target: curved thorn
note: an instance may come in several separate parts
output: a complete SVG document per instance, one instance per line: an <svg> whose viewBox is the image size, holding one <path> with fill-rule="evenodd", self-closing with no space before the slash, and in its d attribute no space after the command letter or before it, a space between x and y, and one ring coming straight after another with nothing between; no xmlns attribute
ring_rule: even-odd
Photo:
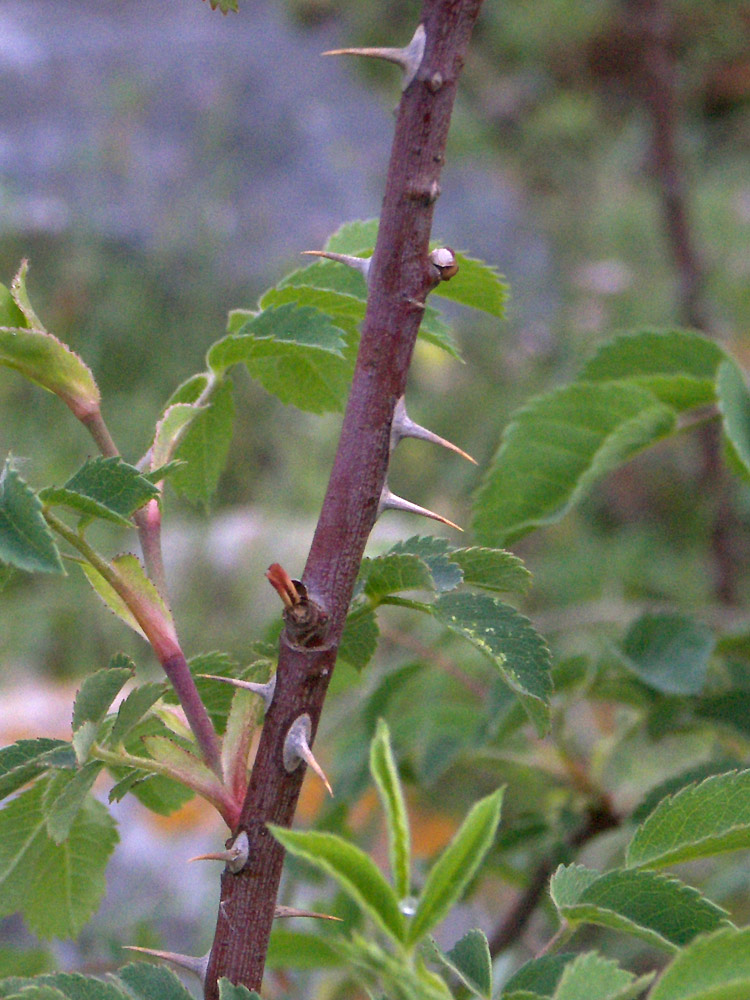
<svg viewBox="0 0 750 1000"><path fill-rule="evenodd" d="M242 830L238 835L231 846L223 851L206 853L189 859L190 862L205 860L220 860L226 862L228 868L231 873L236 874L242 870L247 862L249 854L249 839L246 831Z"/></svg>
<svg viewBox="0 0 750 1000"><path fill-rule="evenodd" d="M131 950L162 959L195 974L204 984L210 956L210 952L203 956L197 957L136 946L122 946L127 950Z"/></svg>
<svg viewBox="0 0 750 1000"><path fill-rule="evenodd" d="M305 713L297 718L290 727L284 742L283 751L283 761L285 769L290 773L294 771L301 761L305 762L321 779L330 795L333 797L333 791L324 772L315 758L310 748L309 743L311 732L311 720L309 715Z"/></svg>
<svg viewBox="0 0 750 1000"><path fill-rule="evenodd" d="M344 254L327 251L309 250L311 251L302 251L302 254L316 256L332 260L346 265L360 272L367 281L372 258L365 258Z"/></svg>
<svg viewBox="0 0 750 1000"><path fill-rule="evenodd" d="M276 681L276 676L275 672L271 679L265 683L260 683L242 680L230 677L226 677L217 675L201 674L196 676L202 679L210 679L231 685L237 688L251 691L259 695L263 700L266 710L269 708L275 691Z"/></svg>
<svg viewBox="0 0 750 1000"><path fill-rule="evenodd" d="M399 65L403 71L402 84L402 90L406 89L415 77L423 59L426 39L425 27L421 23L417 28L411 40L407 46L402 48L383 47L377 48L344 48L325 51L322 55L355 55L382 59Z"/></svg>
<svg viewBox="0 0 750 1000"><path fill-rule="evenodd" d="M342 922L342 918L326 914L319 913L314 911L302 910L291 907L280 905L275 906L274 918L307 917Z"/></svg>
<svg viewBox="0 0 750 1000"><path fill-rule="evenodd" d="M386 484L383 489L378 507L378 517L384 510L398 510L416 514L430 518L445 524L461 532L464 530L461 527L448 519L437 513L406 500L392 493Z"/></svg>
<svg viewBox="0 0 750 1000"><path fill-rule="evenodd" d="M411 420L406 409L403 395L397 402L394 413L391 431L391 451L395 448L401 439L408 437L428 441L446 448L450 450L476 465L477 461L469 454L451 442L439 436Z"/></svg>

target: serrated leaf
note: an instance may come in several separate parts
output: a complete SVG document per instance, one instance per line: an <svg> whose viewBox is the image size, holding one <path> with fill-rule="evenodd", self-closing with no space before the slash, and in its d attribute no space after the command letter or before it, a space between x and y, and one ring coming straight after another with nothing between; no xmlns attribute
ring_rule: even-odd
<svg viewBox="0 0 750 1000"><path fill-rule="evenodd" d="M0 364L15 370L30 380L58 396L72 411L80 419L98 411L100 399L99 391L91 371L77 355L58 339L44 330L5 326L0 328Z"/></svg>
<svg viewBox="0 0 750 1000"><path fill-rule="evenodd" d="M337 655L358 670L362 670L372 658L377 648L378 639L380 634L375 615L372 610L366 607L358 607L351 611L346 620Z"/></svg>
<svg viewBox="0 0 750 1000"><path fill-rule="evenodd" d="M364 220L352 220L341 225L328 239L325 244L325 249L334 252L358 256L366 256L371 253L375 245L377 237L379 222L377 217Z"/></svg>
<svg viewBox="0 0 750 1000"><path fill-rule="evenodd" d="M420 894L416 910L408 928L408 942L413 944L418 941L441 921L459 900L493 843L499 822L504 788L500 788L474 805L449 844L432 867Z"/></svg>
<svg viewBox="0 0 750 1000"><path fill-rule="evenodd" d="M43 801L43 809L46 817L47 833L56 844L61 844L68 838L73 823L81 810L96 779L104 766L100 761L94 761L85 765L75 772L59 772L53 776L48 784Z"/></svg>
<svg viewBox="0 0 750 1000"><path fill-rule="evenodd" d="M492 961L486 936L481 930L475 929L465 934L447 954L441 950L434 940L429 939L440 962L458 977L463 984L473 993L488 1000L492 994Z"/></svg>
<svg viewBox="0 0 750 1000"><path fill-rule="evenodd" d="M519 411L505 431L500 448L475 499L475 529L483 544L502 545L538 527L561 519L598 479L646 448L674 432L676 421L675 411L661 402L655 395L637 385L624 382L592 383L577 382L534 399Z"/></svg>
<svg viewBox="0 0 750 1000"><path fill-rule="evenodd" d="M585 365L580 377L580 381L609 382L615 380L626 380L643 387L671 407L680 410L711 404L715 399L715 381L717 369L726 356L716 342L694 332L685 330L659 331L647 330L620 336L602 346Z"/></svg>
<svg viewBox="0 0 750 1000"><path fill-rule="evenodd" d="M266 961L266 969L292 969L303 970L340 967L344 960L325 938L315 934L289 931L276 926L272 931Z"/></svg>
<svg viewBox="0 0 750 1000"><path fill-rule="evenodd" d="M274 826L268 826L275 838L294 856L302 858L334 878L345 892L372 918L389 937L398 942L403 942L405 935L404 919L394 892L370 857L354 845L333 834L314 831L293 831Z"/></svg>
<svg viewBox="0 0 750 1000"><path fill-rule="evenodd" d="M575 953L562 953L558 954L546 955L528 961L515 972L506 982L501 993L502 1000L522 991L544 996L551 996L557 986L566 965L576 957Z"/></svg>
<svg viewBox="0 0 750 1000"><path fill-rule="evenodd" d="M433 579L428 566L422 559L413 554L392 552L382 556L363 559L360 571L360 576L365 594L371 599L376 600L393 593L412 590L433 590Z"/></svg>
<svg viewBox="0 0 750 1000"><path fill-rule="evenodd" d="M329 318L318 310L287 304L249 317L236 333L232 333L212 346L207 355L208 364L217 374L221 374L234 364L243 363L253 378L260 382L267 391L285 403L306 411L318 413L342 409L352 369L351 362L344 355L345 342L340 329L332 324Z"/></svg>
<svg viewBox="0 0 750 1000"><path fill-rule="evenodd" d="M169 770L169 777L187 786L215 804L220 804L223 800L221 783L217 777L198 756L185 749L168 736L143 736L142 741L152 758Z"/></svg>
<svg viewBox="0 0 750 1000"><path fill-rule="evenodd" d="M551 675L551 658L547 645L528 620L513 608L486 594L450 593L439 597L433 605L433 612L438 621L467 640L490 659L498 669L503 679L518 696L524 708L540 734L546 732L549 720L548 703L552 688Z"/></svg>
<svg viewBox="0 0 750 1000"><path fill-rule="evenodd" d="M737 759L725 757L719 759L708 761L694 767L689 768L660 782L646 793L644 797L631 814L630 818L633 823L641 823L656 807L662 800L674 794L686 786L696 784L711 776L727 772L734 769L738 769L741 765ZM747 696L743 694L745 706L747 702Z"/></svg>
<svg viewBox="0 0 750 1000"><path fill-rule="evenodd" d="M719 364L716 385L719 409L722 415L724 431L733 448L734 454L744 469L746 474L750 476L750 396L744 375L734 360L726 360Z"/></svg>
<svg viewBox="0 0 750 1000"><path fill-rule="evenodd" d="M367 298L367 286L363 275L358 271L340 263L327 260L319 260L314 263L285 275L276 287L281 288L307 286L322 290L336 292L358 298L364 303Z"/></svg>
<svg viewBox="0 0 750 1000"><path fill-rule="evenodd" d="M117 976L127 987L128 995L134 997L134 1000L193 1000L192 995L182 984L173 971L162 965L158 965L142 962L130 963L117 971Z"/></svg>
<svg viewBox="0 0 750 1000"><path fill-rule="evenodd" d="M41 738L28 740L20 740L13 744L0 749L0 799L9 795L50 768L75 768L76 759L69 742L55 739Z"/></svg>
<svg viewBox="0 0 750 1000"><path fill-rule="evenodd" d="M750 847L750 769L711 777L697 785L691 785L661 802L635 832L626 852L627 866L632 867L660 867L698 858Z"/></svg>
<svg viewBox="0 0 750 1000"><path fill-rule="evenodd" d="M703 624L683 615L666 613L642 615L629 629L623 641L623 659L626 665L647 685L665 694L695 695L703 689L710 660L715 644L711 630Z"/></svg>
<svg viewBox="0 0 750 1000"><path fill-rule="evenodd" d="M68 1000L65 993L49 985L42 984L37 981L31 981L29 984L16 992L12 991L8 993L0 993L0 996L6 997L10 1000Z"/></svg>
<svg viewBox="0 0 750 1000"><path fill-rule="evenodd" d="M99 457L87 461L61 488L49 487L39 493L40 498L47 506L64 505L84 515L100 517L128 527L132 527L129 516L159 494L159 489L135 468L118 457L103 458Z"/></svg>
<svg viewBox="0 0 750 1000"><path fill-rule="evenodd" d="M553 996L553 1000L635 1000L641 994L654 975L646 976L636 980L632 973L619 967L616 962L606 959L594 952L579 955L565 966Z"/></svg>
<svg viewBox="0 0 750 1000"><path fill-rule="evenodd" d="M26 988L20 995L25 999L29 997L37 998L36 989L52 992L39 994L38 1000L43 1000L63 997L67 1000L132 1000L117 982L105 982L100 979L76 973L55 972L38 977L30 982L31 993Z"/></svg>
<svg viewBox="0 0 750 1000"><path fill-rule="evenodd" d="M154 585L148 578L137 557L129 552L113 557L111 564L142 608L148 611L162 622L171 624L171 615ZM123 599L95 568L84 561L77 563L102 601L126 624L144 638L145 634L135 616Z"/></svg>
<svg viewBox="0 0 750 1000"><path fill-rule="evenodd" d="M134 666L130 660L121 653L112 658L110 666L87 676L82 683L74 702L72 726L74 732L85 722L92 722L98 724L103 720L114 699L123 687L134 675Z"/></svg>
<svg viewBox="0 0 750 1000"><path fill-rule="evenodd" d="M726 928L694 941L676 956L663 972L649 995L649 1000L746 1000L750 993L750 928L737 929Z"/></svg>
<svg viewBox="0 0 750 1000"><path fill-rule="evenodd" d="M6 461L0 476L0 561L30 572L43 572L64 573L62 562L51 532L42 514L42 504L28 486Z"/></svg>
<svg viewBox="0 0 750 1000"><path fill-rule="evenodd" d="M392 878L397 895L403 900L409 895L411 888L411 854L409 825L405 802L396 764L392 752L389 729L385 721L380 718L370 748L370 771L379 793L382 805L386 815L389 846L389 855Z"/></svg>
<svg viewBox="0 0 750 1000"><path fill-rule="evenodd" d="M155 469L171 460L175 447L180 436L184 435L187 426L203 411L204 407L189 403L175 403L166 408L156 427L152 448L151 467Z"/></svg>
<svg viewBox="0 0 750 1000"><path fill-rule="evenodd" d="M616 870L603 874L575 865L559 867L551 879L550 891L561 918L572 926L584 923L591 923L632 934L653 946L675 952L699 934L714 931L728 920L726 911L707 900L696 890L674 878L648 871Z"/></svg>
<svg viewBox="0 0 750 1000"><path fill-rule="evenodd" d="M23 328L28 326L25 316L14 300L9 289L0 283L0 327L4 327Z"/></svg>
<svg viewBox="0 0 750 1000"><path fill-rule="evenodd" d="M58 846L48 837L42 803L46 781L42 779L8 803L0 813L0 915L5 916L20 910L31 930L41 938L75 938L98 906L105 891L104 869L118 838L108 811L90 796L75 819L65 842Z"/></svg>
<svg viewBox="0 0 750 1000"><path fill-rule="evenodd" d="M470 547L454 550L449 558L461 568L463 575L463 582L467 585L493 591L526 594L531 582L531 575L520 558L505 550L480 547Z"/></svg>
<svg viewBox="0 0 750 1000"><path fill-rule="evenodd" d="M259 305L262 311L274 309L293 303L299 308L308 307L326 315L342 330L348 335L350 345L354 347L359 338L359 326L364 318L366 302L362 299L347 293L306 285L284 285L270 289L259 299ZM239 332L243 325L237 323L238 313L234 312L233 319L236 329L232 332ZM257 314L244 312L245 322L254 318ZM343 348L339 349L345 354L350 353Z"/></svg>
<svg viewBox="0 0 750 1000"><path fill-rule="evenodd" d="M508 295L508 286L495 267L457 252L455 256L459 269L458 274L450 280L442 282L433 290L432 294L487 313L499 319L504 318L504 308Z"/></svg>
<svg viewBox="0 0 750 1000"><path fill-rule="evenodd" d="M223 977L218 981L219 991L219 1000L261 1000L260 996L254 991L249 990L245 986L233 984L227 978Z"/></svg>
<svg viewBox="0 0 750 1000"><path fill-rule="evenodd" d="M164 693L164 683L150 682L133 689L119 706L117 716L106 742L108 746L115 746L123 741L133 728L159 699Z"/></svg>
<svg viewBox="0 0 750 1000"><path fill-rule="evenodd" d="M0 996L4 996L3 992L7 977L35 976L48 971L54 968L54 959L51 953L44 949L38 948L19 948L11 947L0 947Z"/></svg>
<svg viewBox="0 0 750 1000"><path fill-rule="evenodd" d="M189 788L165 777L137 769L133 769L113 785L109 793L109 802L119 801L127 794L132 794L149 810L163 816L170 816L194 797L195 793Z"/></svg>
<svg viewBox="0 0 750 1000"><path fill-rule="evenodd" d="M459 586L463 579L463 572L454 556L454 551L448 542L444 539L430 536L413 536L409 539L397 543L391 548L390 553L408 553L419 557L429 568L433 583L433 587L438 593L452 590Z"/></svg>
<svg viewBox="0 0 750 1000"><path fill-rule="evenodd" d="M233 430L234 406L232 381L227 378L212 394L205 406L200 409L188 426L176 450L175 457L184 463L172 473L170 480L174 489L191 501L207 504L216 490L220 476L225 467Z"/></svg>

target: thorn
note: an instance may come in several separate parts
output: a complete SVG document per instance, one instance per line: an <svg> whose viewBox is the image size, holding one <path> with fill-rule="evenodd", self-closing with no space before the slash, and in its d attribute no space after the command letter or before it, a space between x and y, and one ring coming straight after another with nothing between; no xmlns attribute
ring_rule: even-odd
<svg viewBox="0 0 750 1000"><path fill-rule="evenodd" d="M443 247L434 249L429 253L428 257L431 263L437 271L439 281L448 281L458 272L459 268L456 262L455 253L451 247Z"/></svg>
<svg viewBox="0 0 750 1000"><path fill-rule="evenodd" d="M277 563L273 563L268 569L265 574L269 581L281 598L284 604L287 608L291 608L300 602L300 595L293 581L285 570Z"/></svg>
<svg viewBox="0 0 750 1000"><path fill-rule="evenodd" d="M290 773L298 767L300 760L304 761L318 776L323 782L330 795L333 797L333 791L324 772L315 758L309 746L311 731L311 720L309 715L305 713L297 718L292 724L286 736L283 749L283 760L285 769Z"/></svg>
<svg viewBox="0 0 750 1000"><path fill-rule="evenodd" d="M276 675L275 672L271 679L267 682L263 684L224 676L204 674L195 675L203 679L209 679L229 684L238 688L251 691L259 695L263 700L266 711L268 710L273 699L276 683Z"/></svg>
<svg viewBox="0 0 750 1000"><path fill-rule="evenodd" d="M406 89L416 76L422 61L424 53L426 38L424 26L419 24L409 44L403 48L345 48L326 51L322 55L355 55L382 59L399 65L402 69L402 90Z"/></svg>
<svg viewBox="0 0 750 1000"><path fill-rule="evenodd" d="M418 505L399 497L392 493L386 484L383 489L378 507L378 517L383 511L393 509L418 514L443 523L463 533L462 528L445 517Z"/></svg>
<svg viewBox="0 0 750 1000"><path fill-rule="evenodd" d="M127 950L131 950L160 958L170 963L193 973L204 983L210 957L210 952L203 956L197 957L136 946L122 946Z"/></svg>
<svg viewBox="0 0 750 1000"><path fill-rule="evenodd" d="M247 862L249 854L249 842L247 832L242 830L238 835L231 846L223 851L204 854L189 859L190 862L202 860L218 860L225 861L230 872L237 875L244 867Z"/></svg>
<svg viewBox="0 0 750 1000"><path fill-rule="evenodd" d="M303 255L311 255L321 257L342 263L360 272L367 281L372 258L366 258L326 251L311 250L313 251L303 251Z"/></svg>
<svg viewBox="0 0 750 1000"><path fill-rule="evenodd" d="M474 464L478 464L474 458L454 444L412 421L406 410L404 398L402 395L397 402L394 412L391 430L391 450L393 450L402 438L409 437L424 440L437 444L454 452Z"/></svg>
<svg viewBox="0 0 750 1000"><path fill-rule="evenodd" d="M279 918L302 917L307 917L341 922L342 918L313 911L301 910L286 906L278 905L275 908L274 918Z"/></svg>

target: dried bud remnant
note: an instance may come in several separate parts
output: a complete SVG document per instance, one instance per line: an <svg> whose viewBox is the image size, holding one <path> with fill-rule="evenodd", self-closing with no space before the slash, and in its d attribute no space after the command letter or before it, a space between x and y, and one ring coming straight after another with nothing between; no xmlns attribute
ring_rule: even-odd
<svg viewBox="0 0 750 1000"><path fill-rule="evenodd" d="M278 563L273 563L265 573L269 581L279 594L284 604L283 616L286 626L287 636L294 645L306 647L321 645L325 638L328 622L328 613L308 597L305 586L300 581L291 579L288 574Z"/></svg>
<svg viewBox="0 0 750 1000"><path fill-rule="evenodd" d="M429 255L429 260L436 270L438 274L438 280L443 281L450 280L459 270L454 251L449 246L432 250Z"/></svg>

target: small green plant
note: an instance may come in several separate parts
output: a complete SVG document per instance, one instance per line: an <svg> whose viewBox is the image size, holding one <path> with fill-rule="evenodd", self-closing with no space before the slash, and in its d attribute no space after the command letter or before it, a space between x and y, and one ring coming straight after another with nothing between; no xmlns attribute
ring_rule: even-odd
<svg viewBox="0 0 750 1000"><path fill-rule="evenodd" d="M605 343L572 382L530 400L512 419L475 495L472 544L416 535L377 555L363 555L375 518L392 508L451 522L393 494L387 479L389 456L405 436L463 451L412 421L404 402L407 373L418 334L455 358L460 353L443 318L425 299L437 295L501 319L507 288L493 267L430 241L433 210L458 75L479 0L426 0L416 34L404 49L362 50L400 65L404 82L381 218L341 226L317 257L261 296L257 309L230 312L227 333L209 347L205 368L174 391L156 418L151 446L141 458L125 461L102 415L99 389L88 365L45 328L28 299L25 263L0 298L0 362L56 395L90 433L100 452L59 485L31 488L8 455L0 479L0 573L81 571L106 606L149 643L167 680L138 682L138 666L122 653L84 678L73 707L71 739L26 739L0 750L0 915L20 912L39 939L76 937L98 907L117 833L109 811L91 792L102 771L111 775L110 802L131 793L156 812L170 813L195 794L210 802L227 825L227 844L205 856L225 861L215 938L203 958L153 952L199 975L206 998L257 998L268 954L273 964L326 970L354 995L414 1000L475 996L492 1000L628 1000L745 1000L750 993L750 933L719 900L665 869L750 849L747 636L718 633L680 610L648 610L596 655L554 656L532 622L516 608L529 589L530 573L504 545L562 519L599 480L650 447L702 427L720 428L728 466L745 486L750 478L750 395L739 363L710 339L690 330L638 331ZM186 655L173 617L161 549L161 499L168 486L191 501L209 502L226 461L235 410L231 370L239 365L280 402L313 413L344 410L341 439L306 566L299 581L275 562L266 575L283 602L278 649L256 639L241 666L219 652ZM438 645L371 684L346 735L348 802L369 784L376 787L387 835L388 874L328 815L316 830L291 829L303 776L309 766L332 788L311 750L337 656L362 672L376 656L383 613L403 608L437 627ZM137 961L103 979L62 972L0 980L0 997L30 1000L190 997L168 969ZM405 782L457 791L472 770L484 789L425 871L414 857ZM271 932L274 917L331 915L279 905L277 895L285 852L337 888L330 906L347 916L315 933ZM433 936L446 916L479 886L501 877L520 886L520 903L486 932L473 928L447 950ZM510 973L494 965L549 894L552 929L531 959ZM586 946L565 952L578 928L602 928L628 943L633 966ZM138 534L142 556L105 554L101 528ZM451 677L436 664L455 643L462 666ZM577 852L596 839L602 869L582 864ZM576 729L582 711L599 744L593 753ZM660 740L678 760L644 762L645 746L657 756ZM616 722L597 720L597 708L615 711ZM678 758L696 735L701 749ZM639 795L621 791L629 776Z"/></svg>

